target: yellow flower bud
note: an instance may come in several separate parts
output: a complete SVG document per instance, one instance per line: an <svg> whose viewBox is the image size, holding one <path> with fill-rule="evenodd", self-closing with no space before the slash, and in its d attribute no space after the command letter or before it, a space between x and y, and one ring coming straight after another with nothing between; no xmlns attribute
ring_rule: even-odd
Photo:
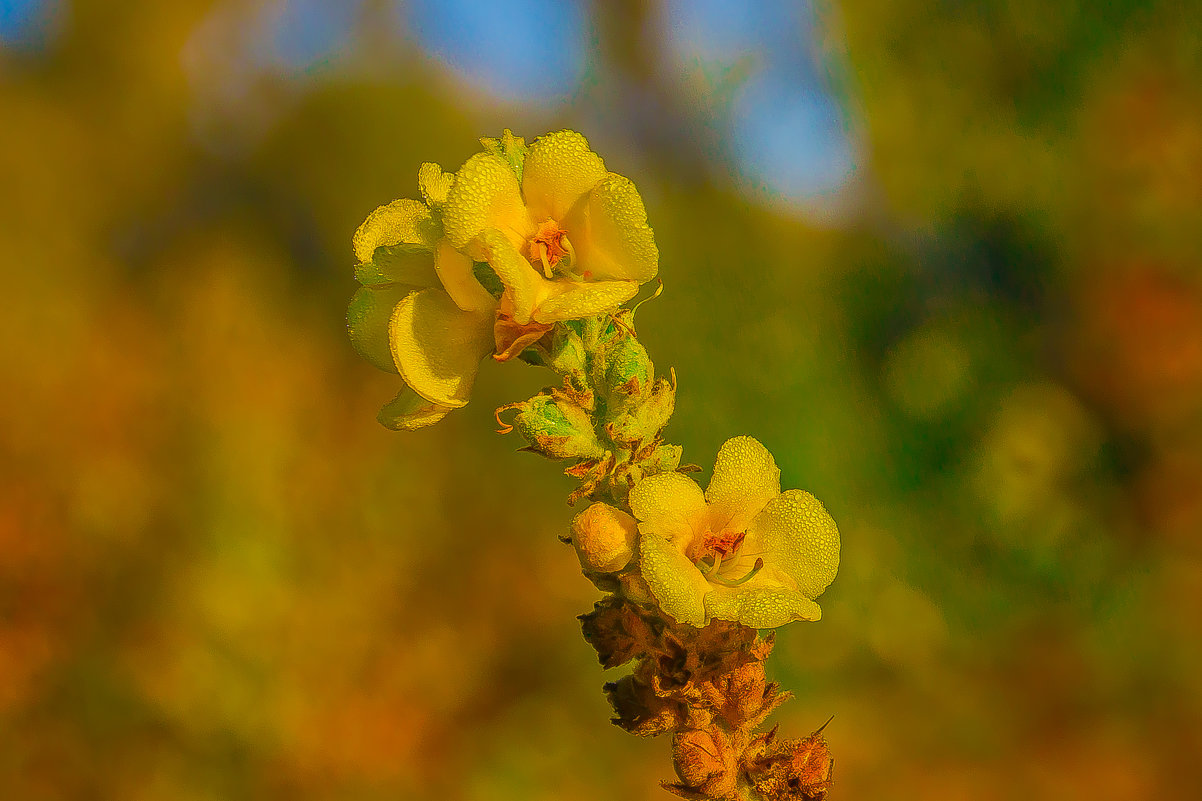
<svg viewBox="0 0 1202 801"><path fill-rule="evenodd" d="M596 502L576 516L571 525L571 541L576 550L583 569L588 572L611 573L623 569L633 556L633 547L637 526L635 519L630 515L605 503Z"/></svg>

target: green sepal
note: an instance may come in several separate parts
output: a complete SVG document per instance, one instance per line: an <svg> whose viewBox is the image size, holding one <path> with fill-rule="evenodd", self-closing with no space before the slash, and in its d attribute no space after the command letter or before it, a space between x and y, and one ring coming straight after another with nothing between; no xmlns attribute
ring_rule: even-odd
<svg viewBox="0 0 1202 801"><path fill-rule="evenodd" d="M674 412L675 390L670 381L661 378L647 395L640 400L616 407L617 415L613 420L605 425L605 432L617 444L639 443L649 443L655 440Z"/></svg>
<svg viewBox="0 0 1202 801"><path fill-rule="evenodd" d="M663 444L656 448L652 455L640 463L644 476L647 476L674 471L679 467L683 452L682 445Z"/></svg>
<svg viewBox="0 0 1202 801"><path fill-rule="evenodd" d="M646 350L634 336L622 335L610 340L594 363L594 382L609 399L621 402L645 397L649 390L654 374L653 365Z"/></svg>
<svg viewBox="0 0 1202 801"><path fill-rule="evenodd" d="M502 136L498 138L483 138L479 140L485 151L499 157L508 163L513 170L519 181L522 181L524 162L529 149L526 145L523 138L514 136L510 129L504 129Z"/></svg>
<svg viewBox="0 0 1202 801"><path fill-rule="evenodd" d="M558 323L553 330L550 351L546 362L547 366L561 374L574 375L583 375L586 363L586 353L583 341L575 329L563 323Z"/></svg>
<svg viewBox="0 0 1202 801"><path fill-rule="evenodd" d="M604 456L605 452L593 429L592 420L587 411L561 393L553 395L538 395L526 401L499 409L498 413L510 409L517 410L512 425L530 444L529 449L551 458L560 459L598 459Z"/></svg>

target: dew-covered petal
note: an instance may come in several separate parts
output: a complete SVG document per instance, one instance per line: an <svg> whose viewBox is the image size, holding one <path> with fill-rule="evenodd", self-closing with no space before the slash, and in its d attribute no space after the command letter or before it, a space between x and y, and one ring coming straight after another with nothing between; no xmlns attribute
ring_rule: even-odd
<svg viewBox="0 0 1202 801"><path fill-rule="evenodd" d="M553 290L553 284L541 275L520 253L503 233L494 229L482 231L478 238L482 257L490 266L506 288L512 308L510 312L516 322L523 325L530 322L535 309Z"/></svg>
<svg viewBox="0 0 1202 801"><path fill-rule="evenodd" d="M613 310L637 294L639 286L635 281L570 282L561 279L553 282L549 296L540 302L533 312L533 318L536 322L545 323L589 317Z"/></svg>
<svg viewBox="0 0 1202 801"><path fill-rule="evenodd" d="M704 610L707 618L715 618L735 622L757 629L774 628L796 620L817 621L821 616L820 606L801 592L784 587L762 586L723 587L711 585L711 589L704 597Z"/></svg>
<svg viewBox="0 0 1202 801"><path fill-rule="evenodd" d="M739 436L727 440L720 449L715 462L713 476L705 493L706 500L710 505L710 521L715 530L744 531L759 512L780 493L780 472L771 453L757 440L748 436Z"/></svg>
<svg viewBox="0 0 1202 801"><path fill-rule="evenodd" d="M459 308L465 311L491 311L496 305L496 301L474 276L472 259L453 248L445 238L439 241L435 251L434 267L443 286Z"/></svg>
<svg viewBox="0 0 1202 801"><path fill-rule="evenodd" d="M449 189L454 180L454 173L445 172L439 164L426 162L421 165L418 172L418 183L419 189L427 204L434 206L439 206L445 203Z"/></svg>
<svg viewBox="0 0 1202 801"><path fill-rule="evenodd" d="M434 266L433 254L429 248L423 245L402 244L378 246L373 253L371 261L361 263L355 267L355 278L365 286L377 286L391 284L402 284L417 288L437 286L439 282Z"/></svg>
<svg viewBox="0 0 1202 801"><path fill-rule="evenodd" d="M517 178L508 164L497 156L487 153L478 153L470 158L459 170L448 192L443 209L443 224L447 238L456 249L463 249L485 229L499 229L517 243L533 235L534 230L522 199Z"/></svg>
<svg viewBox="0 0 1202 801"><path fill-rule="evenodd" d="M657 275L659 256L652 229L647 223L646 210L637 189L629 179L614 173L609 173L563 223L576 250L579 270L588 271L594 279L625 279L645 283Z"/></svg>
<svg viewBox="0 0 1202 801"><path fill-rule="evenodd" d="M428 252L438 239L438 224L432 217L429 208L420 201L409 199L400 199L376 209L355 232L352 242L355 255L360 263L371 262L377 247L403 244L424 246Z"/></svg>
<svg viewBox="0 0 1202 801"><path fill-rule="evenodd" d="M420 396L408 386L404 386L397 396L380 410L377 417L378 421L387 428L400 431L413 431L434 424L443 418L453 408L434 403Z"/></svg>
<svg viewBox="0 0 1202 801"><path fill-rule="evenodd" d="M522 191L532 220L537 223L549 219L563 221L570 209L607 175L603 160L591 151L584 136L574 131L564 130L539 137L530 147L525 162L522 184Z"/></svg>
<svg viewBox="0 0 1202 801"><path fill-rule="evenodd" d="M427 289L407 295L397 306L390 321L390 340L393 358L403 379L420 395L428 400L448 407L457 408L466 405L481 359L493 350L492 315L460 310L446 292L440 289Z"/></svg>
<svg viewBox="0 0 1202 801"><path fill-rule="evenodd" d="M641 575L663 612L681 623L702 627L706 620L703 600L710 587L700 572L681 551L656 531L645 531L640 528L639 549L639 562Z"/></svg>
<svg viewBox="0 0 1202 801"><path fill-rule="evenodd" d="M800 490L788 490L770 501L753 521L747 536L764 549L763 558L767 564L791 577L800 592L810 598L817 598L834 579L838 570L840 551L840 538L836 524L822 504L810 493Z"/></svg>
<svg viewBox="0 0 1202 801"><path fill-rule="evenodd" d="M674 541L682 550L687 547L698 525L704 521L706 510L705 500L701 489L693 480L678 472L668 472L644 478L631 489L629 503L634 516L644 523L647 529L656 531Z"/></svg>
<svg viewBox="0 0 1202 801"><path fill-rule="evenodd" d="M348 332L352 345L358 353L379 369L393 373L398 372L393 360L389 339L389 330L391 317L397 304L415 288L410 287L391 285L380 287L361 287L354 295L348 307L347 316Z"/></svg>

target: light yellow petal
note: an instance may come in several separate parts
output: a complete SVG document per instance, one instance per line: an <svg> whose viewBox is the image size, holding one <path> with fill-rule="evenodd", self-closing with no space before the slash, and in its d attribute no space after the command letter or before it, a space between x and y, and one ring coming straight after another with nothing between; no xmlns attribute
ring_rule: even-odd
<svg viewBox="0 0 1202 801"><path fill-rule="evenodd" d="M701 489L693 480L678 472L668 472L645 478L633 487L629 496L629 504L634 515L646 525L647 529L655 531L672 540L683 550L704 523L706 512L705 500Z"/></svg>
<svg viewBox="0 0 1202 801"><path fill-rule="evenodd" d="M562 221L574 205L606 176L605 166L601 158L591 151L584 136L574 131L564 130L539 137L530 147L525 162L522 184L522 191L532 219L537 223L549 219Z"/></svg>
<svg viewBox="0 0 1202 801"><path fill-rule="evenodd" d="M452 409L429 401L421 397L408 386L404 386L395 398L382 408L377 417L378 421L387 428L400 431L413 431L434 424L443 418Z"/></svg>
<svg viewBox="0 0 1202 801"><path fill-rule="evenodd" d="M433 253L425 245L397 244L376 247L371 260L360 264L355 267L355 278L365 286L377 286L391 284L403 284L415 288L423 288L438 285L439 281L434 268Z"/></svg>
<svg viewBox="0 0 1202 801"><path fill-rule="evenodd" d="M590 193L586 201L563 222L579 259L577 269L589 272L594 279L626 279L644 283L654 278L658 270L658 251L652 230L647 223L645 208L637 190L629 179L611 172Z"/></svg>
<svg viewBox="0 0 1202 801"><path fill-rule="evenodd" d="M503 233L494 229L489 229L481 233L478 239L483 260L487 261L506 288L513 307L511 313L517 323L524 324L529 323L535 308L554 291L554 285L540 274L518 251Z"/></svg>
<svg viewBox="0 0 1202 801"><path fill-rule="evenodd" d="M780 472L771 453L757 440L748 436L738 436L726 441L720 449L715 464L713 476L705 493L706 500L710 505L711 525L717 530L743 531L768 503L780 494Z"/></svg>
<svg viewBox="0 0 1202 801"><path fill-rule="evenodd" d="M390 321L390 341L394 361L406 383L425 399L441 405L456 408L466 405L481 359L493 349L492 316L460 310L447 293L440 289L427 289L407 295L397 306Z"/></svg>
<svg viewBox="0 0 1202 801"><path fill-rule="evenodd" d="M440 165L433 163L423 163L420 167L418 173L418 183L419 189L427 204L434 206L442 205L446 200L448 192L454 180L454 173L445 172Z"/></svg>
<svg viewBox="0 0 1202 801"><path fill-rule="evenodd" d="M463 249L485 229L499 229L515 242L522 242L535 232L523 202L517 178L510 166L497 156L487 153L478 153L470 158L459 170L449 191L443 209L443 224L447 238L456 249Z"/></svg>
<svg viewBox="0 0 1202 801"><path fill-rule="evenodd" d="M480 283L473 274L471 259L453 248L445 237L437 244L434 262L435 268L443 286L459 308L465 311L492 311L498 303Z"/></svg>
<svg viewBox="0 0 1202 801"><path fill-rule="evenodd" d="M348 333L353 347L358 353L379 369L393 373L398 372L393 360L389 340L390 319L397 304L413 289L401 286L361 287L354 295L348 307L347 318Z"/></svg>
<svg viewBox="0 0 1202 801"><path fill-rule="evenodd" d="M810 493L800 490L788 490L773 499L753 521L748 536L764 550L763 557L766 564L789 575L796 583L797 589L809 598L817 598L834 579L838 571L840 552L840 538L836 524L822 504Z"/></svg>
<svg viewBox="0 0 1202 801"><path fill-rule="evenodd" d="M401 199L376 209L355 232L352 242L355 255L359 262L364 263L372 261L374 251L379 247L402 244L419 245L431 250L438 237L438 224L432 218L429 208L422 202L411 199Z"/></svg>
<svg viewBox="0 0 1202 801"><path fill-rule="evenodd" d="M704 598L711 588L700 572L681 551L661 535L653 531L644 531L639 538L639 562L641 575L663 612L681 623L700 627L706 623Z"/></svg>
<svg viewBox="0 0 1202 801"><path fill-rule="evenodd" d="M540 303L533 313L533 318L536 322L545 323L589 317L614 310L622 303L632 298L638 291L638 283L630 281L571 282L560 279L554 282L549 296Z"/></svg>
<svg viewBox="0 0 1202 801"><path fill-rule="evenodd" d="M747 586L734 588L715 586L704 597L704 608L706 617L738 622L749 627L759 629L774 628L796 620L817 621L821 616L821 609L815 602L798 591L782 587Z"/></svg>

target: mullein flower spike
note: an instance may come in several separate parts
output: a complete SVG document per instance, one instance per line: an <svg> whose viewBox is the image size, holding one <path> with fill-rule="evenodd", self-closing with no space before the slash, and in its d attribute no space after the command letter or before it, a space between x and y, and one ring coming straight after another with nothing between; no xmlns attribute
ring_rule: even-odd
<svg viewBox="0 0 1202 801"><path fill-rule="evenodd" d="M400 199L374 211L353 236L358 288L347 313L353 348L374 365L403 379L401 391L378 413L381 424L400 431L431 425L467 403L481 362L518 360L554 371L557 381L533 397L495 410L501 433L515 431L529 443L525 450L570 462L564 473L580 482L568 500L593 502L573 519L564 542L573 546L583 574L606 594L590 613L580 616L583 634L606 669L633 663L631 672L604 687L619 727L638 736L670 735L677 780L661 785L682 798L749 801L824 800L834 767L820 729L803 740L781 740L756 730L791 695L766 678L764 665L775 640L756 631L822 616L816 601L838 572L840 544L838 528L821 503L804 490L780 490L780 471L771 453L753 437L737 436L722 445L705 492L686 473L700 468L681 464L682 448L662 439L676 401L676 373L659 376L634 327L634 309L619 308L658 273L658 253L641 198L629 180L609 171L580 134L568 130L544 135L529 145L507 130L452 174L429 162L418 169L419 199Z"/></svg>

